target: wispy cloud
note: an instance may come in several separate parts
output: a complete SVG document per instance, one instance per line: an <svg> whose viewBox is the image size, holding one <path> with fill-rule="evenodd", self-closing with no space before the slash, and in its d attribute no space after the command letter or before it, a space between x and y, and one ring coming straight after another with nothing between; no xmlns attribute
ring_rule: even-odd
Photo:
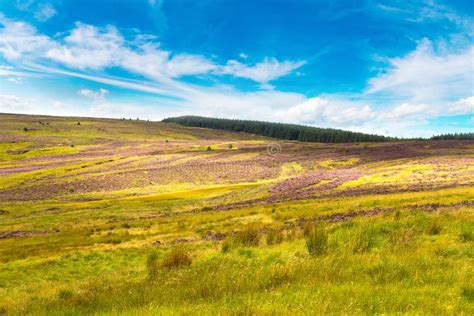
<svg viewBox="0 0 474 316"><path fill-rule="evenodd" d="M306 61L286 61L280 62L274 58L266 58L262 61L252 66L247 65L235 60L231 60L224 66L217 69L214 73L221 74L227 74L252 80L260 83L264 85L271 81L283 76L285 76L304 65Z"/></svg>
<svg viewBox="0 0 474 316"><path fill-rule="evenodd" d="M159 82L191 75L228 75L250 79L261 84L265 84L276 79L289 74L296 69L304 65L305 61L285 61L281 62L274 58L266 58L261 62L254 65L248 65L232 60L222 66L203 56L192 54L175 54L160 48L160 42L153 42L154 37L148 37L141 34L133 39L126 39L115 27L111 26L100 28L90 25L79 23L62 39L54 40L45 35L39 34L32 25L22 22L12 21L1 15L0 22L4 27L0 32L0 52L9 60L28 59L37 62L52 61L77 70L101 70L112 67L120 67L131 72Z"/></svg>
<svg viewBox="0 0 474 316"><path fill-rule="evenodd" d="M471 97L463 98L453 103L449 106L449 111L450 113L463 114L473 114L474 116L474 96L469 96Z"/></svg>
<svg viewBox="0 0 474 316"><path fill-rule="evenodd" d="M467 47L458 52L454 52L435 49L433 43L427 39L423 39L419 44L416 50L402 57L393 58L387 59L388 65L387 69L373 78L369 80L369 87L366 93L385 93L392 96L408 98L416 103L446 100L464 95L467 91L471 91L473 83L473 77L474 71L473 66L474 46Z"/></svg>
<svg viewBox="0 0 474 316"><path fill-rule="evenodd" d="M95 91L88 89L80 89L78 92L79 95L89 98L95 101L96 102L101 102L105 101L105 98L109 92L108 90L102 88L97 91Z"/></svg>
<svg viewBox="0 0 474 316"><path fill-rule="evenodd" d="M57 14L57 12L53 5L50 3L45 3L39 5L34 15L35 19L36 19L41 22L44 22L48 20Z"/></svg>

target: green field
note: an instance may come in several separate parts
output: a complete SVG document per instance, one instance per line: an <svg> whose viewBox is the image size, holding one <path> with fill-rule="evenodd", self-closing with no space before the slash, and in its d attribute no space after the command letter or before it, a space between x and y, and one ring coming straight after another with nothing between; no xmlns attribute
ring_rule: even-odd
<svg viewBox="0 0 474 316"><path fill-rule="evenodd" d="M1 114L0 119L0 314L69 315L97 314L101 315L214 314L256 315L343 314L451 314L474 315L474 141L455 140L336 144L289 142L247 134L179 126L171 123L123 120L47 117Z"/></svg>

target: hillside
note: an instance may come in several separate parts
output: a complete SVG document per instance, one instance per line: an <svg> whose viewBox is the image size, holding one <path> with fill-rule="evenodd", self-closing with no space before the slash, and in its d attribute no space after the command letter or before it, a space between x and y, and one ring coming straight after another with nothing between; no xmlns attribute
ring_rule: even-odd
<svg viewBox="0 0 474 316"><path fill-rule="evenodd" d="M272 139L252 134L185 126L167 122L16 115L0 114L0 314L71 314L279 314L394 314L474 314L474 276L472 268L474 233L474 140L444 140L372 142L352 139L347 143L333 144Z"/></svg>

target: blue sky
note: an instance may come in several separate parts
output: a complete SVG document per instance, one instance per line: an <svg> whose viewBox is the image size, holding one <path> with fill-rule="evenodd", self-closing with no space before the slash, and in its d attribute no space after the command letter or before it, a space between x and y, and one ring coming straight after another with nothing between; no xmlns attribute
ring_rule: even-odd
<svg viewBox="0 0 474 316"><path fill-rule="evenodd" d="M0 2L0 112L107 117L129 117L156 120L171 116L192 114L208 116L288 122L405 137L430 136L437 133L474 131L474 4L470 1L349 1L263 0L259 1L123 0L12 0Z"/></svg>

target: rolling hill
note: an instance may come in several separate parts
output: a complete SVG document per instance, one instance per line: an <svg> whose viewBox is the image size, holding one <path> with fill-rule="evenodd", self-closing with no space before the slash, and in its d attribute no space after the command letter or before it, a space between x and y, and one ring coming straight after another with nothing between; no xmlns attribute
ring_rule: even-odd
<svg viewBox="0 0 474 316"><path fill-rule="evenodd" d="M474 142L469 140L444 140L371 142L327 143L274 139L260 135L179 125L169 120L163 122L0 114L0 314L72 314L276 314L393 314L474 314L474 283L472 265L474 234Z"/></svg>

